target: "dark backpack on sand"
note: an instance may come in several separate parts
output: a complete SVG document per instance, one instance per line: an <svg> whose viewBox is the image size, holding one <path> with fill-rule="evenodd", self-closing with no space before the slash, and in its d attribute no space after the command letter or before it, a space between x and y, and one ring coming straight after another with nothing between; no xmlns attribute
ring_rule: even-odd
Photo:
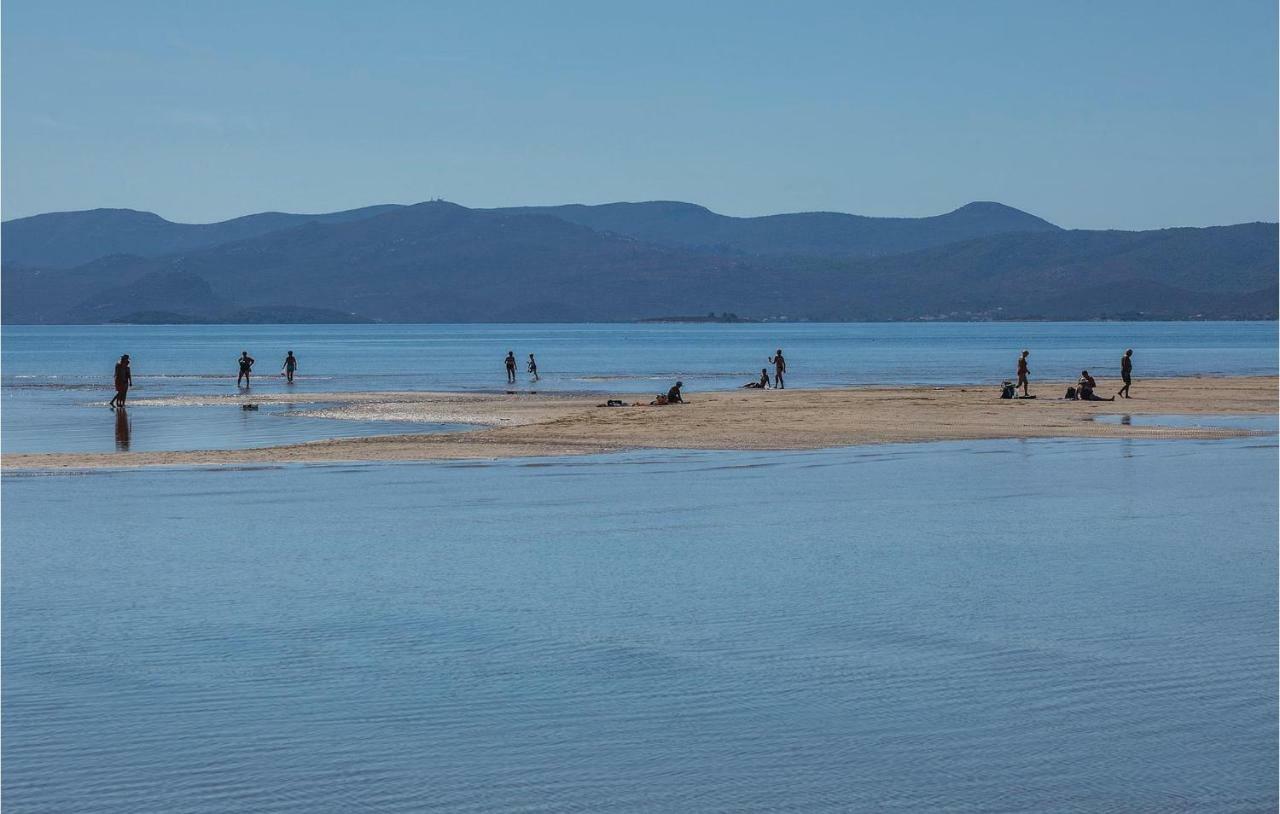
<svg viewBox="0 0 1280 814"><path fill-rule="evenodd" d="M1065 398L1069 400L1075 400L1077 397L1077 387L1068 387L1066 391Z"/></svg>
<svg viewBox="0 0 1280 814"><path fill-rule="evenodd" d="M1000 397L1002 399L1013 399L1016 392L1016 388L1012 382L1006 381L1003 382Z"/></svg>

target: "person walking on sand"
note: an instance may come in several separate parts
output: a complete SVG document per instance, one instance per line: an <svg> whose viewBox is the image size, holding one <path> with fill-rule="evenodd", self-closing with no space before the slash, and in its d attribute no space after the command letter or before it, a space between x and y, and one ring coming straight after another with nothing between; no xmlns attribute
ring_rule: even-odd
<svg viewBox="0 0 1280 814"><path fill-rule="evenodd" d="M130 358L128 354L124 354L116 364L114 370L114 382L115 394L108 404L113 410L117 407L124 408L128 390L132 383L131 379Z"/></svg>
<svg viewBox="0 0 1280 814"><path fill-rule="evenodd" d="M509 351L505 360L505 365L507 377L507 384L514 384L516 381L516 361L513 351Z"/></svg>
<svg viewBox="0 0 1280 814"><path fill-rule="evenodd" d="M1133 349L1127 349L1121 359L1121 376L1123 383L1123 387L1118 391L1117 395L1127 399L1130 398L1129 391L1131 383L1132 367L1132 359Z"/></svg>
<svg viewBox="0 0 1280 814"><path fill-rule="evenodd" d="M539 381L539 377L537 368L537 364L533 353L529 353L528 371L532 376L533 381L535 382Z"/></svg>
<svg viewBox="0 0 1280 814"><path fill-rule="evenodd" d="M776 354L769 358L769 362L773 364L775 369L774 384L775 389L785 389L784 376L786 369L786 363L783 354L782 349L777 349Z"/></svg>
<svg viewBox="0 0 1280 814"><path fill-rule="evenodd" d="M249 356L246 351L242 351L242 356L238 359L239 373L237 379L238 388L243 380L244 383L243 387L248 388L250 383L250 375L252 367L256 360Z"/></svg>
<svg viewBox="0 0 1280 814"><path fill-rule="evenodd" d="M289 350L283 364L283 369L287 383L293 383L294 379L294 374L297 368L297 360L293 353L293 351Z"/></svg>
<svg viewBox="0 0 1280 814"><path fill-rule="evenodd" d="M1022 387L1024 397L1029 396L1029 370L1027 360L1030 351L1024 349L1019 358L1017 364L1017 384L1015 387Z"/></svg>

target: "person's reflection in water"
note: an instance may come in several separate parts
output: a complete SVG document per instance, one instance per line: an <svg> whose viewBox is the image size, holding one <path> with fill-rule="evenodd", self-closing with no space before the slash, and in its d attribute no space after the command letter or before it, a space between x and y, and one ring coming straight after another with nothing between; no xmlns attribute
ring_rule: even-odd
<svg viewBox="0 0 1280 814"><path fill-rule="evenodd" d="M1128 414L1121 416L1120 423L1125 426L1131 426L1132 422L1132 416Z"/></svg>
<svg viewBox="0 0 1280 814"><path fill-rule="evenodd" d="M115 412L115 443L118 451L128 451L130 446L130 439L131 427L126 409L121 405Z"/></svg>

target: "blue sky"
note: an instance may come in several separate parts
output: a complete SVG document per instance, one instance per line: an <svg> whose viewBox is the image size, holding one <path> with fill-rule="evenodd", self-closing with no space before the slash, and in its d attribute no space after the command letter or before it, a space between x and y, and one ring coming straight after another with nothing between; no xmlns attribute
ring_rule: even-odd
<svg viewBox="0 0 1280 814"><path fill-rule="evenodd" d="M938 214L975 200L998 200L1072 228L1148 228L1277 219L1277 14L1275 0L956 2L921 0L862 2L429 2L285 0L179 2L4 0L3 12L3 217L104 206L150 209L174 220L204 222L262 210L321 211L440 197L471 206L666 199L693 201L734 216L821 209L900 217Z"/></svg>

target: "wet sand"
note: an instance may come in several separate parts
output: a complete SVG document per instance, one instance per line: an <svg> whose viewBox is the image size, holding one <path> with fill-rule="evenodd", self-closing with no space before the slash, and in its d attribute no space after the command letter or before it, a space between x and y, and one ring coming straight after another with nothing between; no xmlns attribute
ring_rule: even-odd
<svg viewBox="0 0 1280 814"><path fill-rule="evenodd" d="M241 402L311 404L308 415L356 420L387 419L476 424L476 430L455 433L361 437L257 449L176 452L13 454L2 456L3 467L52 469L149 466L476 459L587 454L639 449L793 450L864 444L975 439L1071 437L1213 439L1253 434L1240 429L1137 426L1092 421L1098 415L1203 414L1277 414L1277 377L1207 377L1137 380L1133 399L1110 402L1079 402L1060 399L1069 383L1036 383L1033 400L1000 400L997 386L891 387L769 391L741 390L688 394L689 405L600 407L609 397L635 403L639 396L533 394L371 393L283 394L133 401L138 410L150 404L237 404ZM1119 383L1107 381L1100 385L1101 394L1113 394Z"/></svg>

